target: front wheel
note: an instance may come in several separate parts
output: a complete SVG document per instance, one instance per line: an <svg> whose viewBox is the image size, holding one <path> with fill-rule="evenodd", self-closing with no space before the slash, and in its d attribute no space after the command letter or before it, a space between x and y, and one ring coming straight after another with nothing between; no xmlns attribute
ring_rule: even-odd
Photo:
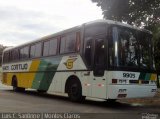
<svg viewBox="0 0 160 119"><path fill-rule="evenodd" d="M71 80L71 81L68 88L68 95L71 101L77 102L81 102L85 100L85 98L86 97L82 96L82 90L81 83L79 81L75 80Z"/></svg>
<svg viewBox="0 0 160 119"><path fill-rule="evenodd" d="M14 77L12 81L13 91L16 92L21 92L25 91L25 88L18 87L17 84L17 79L15 78Z"/></svg>
<svg viewBox="0 0 160 119"><path fill-rule="evenodd" d="M112 104L116 103L116 99L107 99L106 102L108 104Z"/></svg>

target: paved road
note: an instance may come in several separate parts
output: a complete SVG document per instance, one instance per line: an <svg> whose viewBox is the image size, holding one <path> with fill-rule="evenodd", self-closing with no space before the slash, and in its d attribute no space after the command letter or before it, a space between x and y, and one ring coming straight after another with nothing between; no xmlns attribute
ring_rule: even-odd
<svg viewBox="0 0 160 119"><path fill-rule="evenodd" d="M131 104L123 103L119 101L113 104L111 104L101 101L96 101L88 100L81 104L79 103L74 103L69 101L67 97L57 96L56 95L40 94L33 90L28 90L23 93L21 93L13 92L9 86L9 88L1 84L0 85L0 112L11 112L24 113L28 112L35 113L57 113L61 112L65 113L67 112L72 113L107 113L102 115L98 114L103 117L98 117L96 118L100 118L110 115L119 115L126 116L126 119L132 115L131 119L132 117L136 118L133 116L139 115L139 119L143 113L157 114L160 113L160 107L159 105L153 105ZM93 118L94 114L91 114L86 116L91 117ZM97 114L95 115L97 116L99 115ZM160 118L160 114L158 115Z"/></svg>

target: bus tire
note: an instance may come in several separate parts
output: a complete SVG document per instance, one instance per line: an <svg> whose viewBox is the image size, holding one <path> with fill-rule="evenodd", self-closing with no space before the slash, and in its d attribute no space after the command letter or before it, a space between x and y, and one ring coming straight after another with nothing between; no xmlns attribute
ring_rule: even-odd
<svg viewBox="0 0 160 119"><path fill-rule="evenodd" d="M15 92L21 92L25 91L25 88L18 87L17 85L18 83L17 82L17 78L14 76L12 79L12 84L14 93Z"/></svg>
<svg viewBox="0 0 160 119"><path fill-rule="evenodd" d="M40 93L46 93L48 91L44 90L39 90L38 88L37 92Z"/></svg>
<svg viewBox="0 0 160 119"><path fill-rule="evenodd" d="M108 104L112 104L116 103L116 99L107 99L106 102Z"/></svg>
<svg viewBox="0 0 160 119"><path fill-rule="evenodd" d="M69 85L68 88L68 92L67 90L69 98L69 99L74 102L81 102L85 100L85 98L86 97L82 96L82 87L80 81L77 79L71 79L71 80L68 85Z"/></svg>

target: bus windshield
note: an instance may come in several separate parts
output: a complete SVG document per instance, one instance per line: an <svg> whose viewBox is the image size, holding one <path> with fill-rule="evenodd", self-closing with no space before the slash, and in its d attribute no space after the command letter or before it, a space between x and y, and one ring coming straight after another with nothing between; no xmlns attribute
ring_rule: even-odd
<svg viewBox="0 0 160 119"><path fill-rule="evenodd" d="M137 68L148 69L153 69L152 49L151 42L151 35L147 33L140 31L123 27L117 27L116 26L112 28L112 44L113 45L109 46L111 51L112 48L112 55L110 53L110 64L115 67L115 66L118 67Z"/></svg>

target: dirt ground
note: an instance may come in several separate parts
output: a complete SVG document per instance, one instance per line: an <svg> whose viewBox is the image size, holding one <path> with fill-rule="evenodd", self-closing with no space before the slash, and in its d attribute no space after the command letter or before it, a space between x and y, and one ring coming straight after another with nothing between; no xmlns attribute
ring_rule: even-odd
<svg viewBox="0 0 160 119"><path fill-rule="evenodd" d="M133 104L137 103L138 105L138 103L148 105L160 105L160 87L157 91L156 95L154 97L150 98L144 98L138 99L140 98L130 99L126 99L120 100L120 102L129 103L135 103Z"/></svg>

